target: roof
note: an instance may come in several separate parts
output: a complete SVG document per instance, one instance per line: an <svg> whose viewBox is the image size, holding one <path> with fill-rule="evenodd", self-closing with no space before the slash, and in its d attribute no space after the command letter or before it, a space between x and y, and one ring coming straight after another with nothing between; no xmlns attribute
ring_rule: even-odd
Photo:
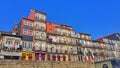
<svg viewBox="0 0 120 68"><path fill-rule="evenodd" d="M61 24L56 23L52 22L48 22L47 20L47 23L53 23L53 24L62 26L69 27L70 31L71 30L73 30L72 26ZM71 28L72 29L70 29L70 28Z"/></svg>
<svg viewBox="0 0 120 68"><path fill-rule="evenodd" d="M87 35L91 36L91 34L80 32L77 33Z"/></svg>
<svg viewBox="0 0 120 68"><path fill-rule="evenodd" d="M39 11L34 9L31 10L34 11L38 13L40 13L46 15L46 13L44 12Z"/></svg>
<svg viewBox="0 0 120 68"><path fill-rule="evenodd" d="M70 27L72 28L72 26L61 24L60 24L53 22L48 22L47 20L47 23L51 23L56 24L63 26Z"/></svg>
<svg viewBox="0 0 120 68"><path fill-rule="evenodd" d="M17 37L22 38L22 36L15 35L9 34L2 34L0 35L6 36Z"/></svg>
<svg viewBox="0 0 120 68"><path fill-rule="evenodd" d="M106 38L111 40L115 40L119 41L120 39L120 34L116 32L111 34L110 35L99 38L96 40L100 40Z"/></svg>
<svg viewBox="0 0 120 68"><path fill-rule="evenodd" d="M35 21L33 20L28 18L22 17L22 19L28 20L31 21Z"/></svg>
<svg viewBox="0 0 120 68"><path fill-rule="evenodd" d="M17 37L22 38L22 36L14 35L13 35L9 32L4 31L0 31L1 33L1 35L6 36Z"/></svg>
<svg viewBox="0 0 120 68"><path fill-rule="evenodd" d="M2 35L3 34L10 34L10 32L4 31L0 31Z"/></svg>
<svg viewBox="0 0 120 68"><path fill-rule="evenodd" d="M105 37L112 40L120 40L120 34L118 33L114 33Z"/></svg>

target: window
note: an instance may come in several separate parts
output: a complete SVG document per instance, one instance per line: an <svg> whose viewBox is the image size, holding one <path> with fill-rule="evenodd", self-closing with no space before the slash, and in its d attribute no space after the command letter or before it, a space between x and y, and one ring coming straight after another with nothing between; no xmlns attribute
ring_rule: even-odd
<svg viewBox="0 0 120 68"><path fill-rule="evenodd" d="M28 30L24 29L24 30L23 34L26 35L28 34Z"/></svg>
<svg viewBox="0 0 120 68"><path fill-rule="evenodd" d="M61 43L64 43L64 38L63 37L59 37L61 38Z"/></svg>
<svg viewBox="0 0 120 68"><path fill-rule="evenodd" d="M82 39L84 39L84 35L80 35L82 36Z"/></svg>
<svg viewBox="0 0 120 68"><path fill-rule="evenodd" d="M41 20L45 21L45 16L43 14L41 17Z"/></svg>
<svg viewBox="0 0 120 68"><path fill-rule="evenodd" d="M45 51L47 49L45 48L46 46L45 42L43 42L41 43L42 47L42 51Z"/></svg>
<svg viewBox="0 0 120 68"><path fill-rule="evenodd" d="M35 44L35 50L40 50L39 43L37 41Z"/></svg>
<svg viewBox="0 0 120 68"><path fill-rule="evenodd" d="M62 46L62 53L65 53L65 48L66 47Z"/></svg>
<svg viewBox="0 0 120 68"><path fill-rule="evenodd" d="M23 41L23 48L26 48L26 43L27 42Z"/></svg>
<svg viewBox="0 0 120 68"><path fill-rule="evenodd" d="M32 36L33 34L32 30L31 32L30 30L29 35Z"/></svg>
<svg viewBox="0 0 120 68"><path fill-rule="evenodd" d="M36 29L40 28L39 27L39 22L36 22Z"/></svg>
<svg viewBox="0 0 120 68"><path fill-rule="evenodd" d="M75 33L74 31L71 31L71 37L74 37Z"/></svg>
<svg viewBox="0 0 120 68"><path fill-rule="evenodd" d="M48 44L48 49L47 47L49 53L50 51L51 53L51 46L52 45Z"/></svg>
<svg viewBox="0 0 120 68"><path fill-rule="evenodd" d="M15 42L15 49L20 48L20 43L19 42Z"/></svg>
<svg viewBox="0 0 120 68"><path fill-rule="evenodd" d="M53 43L52 48L52 52L55 53L56 51L56 47Z"/></svg>
<svg viewBox="0 0 120 68"><path fill-rule="evenodd" d="M24 25L28 25L28 21L26 19L24 22Z"/></svg>
<svg viewBox="0 0 120 68"><path fill-rule="evenodd" d="M33 26L33 22L30 22L30 26L32 27Z"/></svg>
<svg viewBox="0 0 120 68"><path fill-rule="evenodd" d="M68 32L69 32L67 29L65 35L68 36Z"/></svg>
<svg viewBox="0 0 120 68"><path fill-rule="evenodd" d="M44 40L45 40L46 36L46 34L45 33L41 33L41 39Z"/></svg>
<svg viewBox="0 0 120 68"><path fill-rule="evenodd" d="M52 29L51 30L50 28L49 33L52 33Z"/></svg>
<svg viewBox="0 0 120 68"><path fill-rule="evenodd" d="M87 41L89 38L89 36L86 36Z"/></svg>
<svg viewBox="0 0 120 68"><path fill-rule="evenodd" d="M38 39L39 39L39 32L35 32L35 38Z"/></svg>
<svg viewBox="0 0 120 68"><path fill-rule="evenodd" d="M6 44L12 44L12 41L7 41Z"/></svg>
<svg viewBox="0 0 120 68"><path fill-rule="evenodd" d="M38 12L35 16L36 19L39 19L39 15Z"/></svg>
<svg viewBox="0 0 120 68"><path fill-rule="evenodd" d="M91 42L87 41L87 45L90 45L90 43Z"/></svg>
<svg viewBox="0 0 120 68"><path fill-rule="evenodd" d="M39 32L34 33L37 35L35 36L39 36Z"/></svg>
<svg viewBox="0 0 120 68"><path fill-rule="evenodd" d="M39 22L36 22L36 26L39 27Z"/></svg>
<svg viewBox="0 0 120 68"><path fill-rule="evenodd" d="M58 29L59 28L55 28L55 33L58 34L59 34Z"/></svg>
<svg viewBox="0 0 120 68"><path fill-rule="evenodd" d="M5 47L6 47L10 48L12 44L12 40L8 40L10 41L6 41L6 43Z"/></svg>
<svg viewBox="0 0 120 68"><path fill-rule="evenodd" d="M28 48L32 48L32 42L29 42Z"/></svg>
<svg viewBox="0 0 120 68"><path fill-rule="evenodd" d="M41 24L41 30L45 30L45 24Z"/></svg>

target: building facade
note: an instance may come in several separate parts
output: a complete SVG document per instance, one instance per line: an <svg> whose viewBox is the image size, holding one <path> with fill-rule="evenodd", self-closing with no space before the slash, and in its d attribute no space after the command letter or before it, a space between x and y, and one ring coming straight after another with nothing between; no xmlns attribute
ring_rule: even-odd
<svg viewBox="0 0 120 68"><path fill-rule="evenodd" d="M0 50L1 54L0 52L1 56L5 57L0 59L16 60L21 60L21 55L22 51L21 53L22 49L22 37L21 36L17 36L12 34L1 33L0 38L1 36L0 43L1 47L0 45Z"/></svg>
<svg viewBox="0 0 120 68"><path fill-rule="evenodd" d="M22 17L22 18L19 23L15 25L12 31L6 33L1 31L0 34L0 43L1 53L4 57L6 59L26 60L47 61L101 61L113 58L120 58L120 34L118 33L113 35L113 34L106 37L101 38L97 40L92 40L90 34L80 32L76 33L72 27L67 25L54 23L55 22L50 22L46 20L46 13L35 10L31 10L30 14L29 14L28 18ZM10 51L11 53L8 52Z"/></svg>

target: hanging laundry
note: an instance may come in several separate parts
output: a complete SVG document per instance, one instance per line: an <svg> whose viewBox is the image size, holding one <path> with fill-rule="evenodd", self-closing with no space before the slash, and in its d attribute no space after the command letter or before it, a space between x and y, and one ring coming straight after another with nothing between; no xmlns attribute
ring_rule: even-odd
<svg viewBox="0 0 120 68"><path fill-rule="evenodd" d="M35 50L40 50L39 44L36 42L35 45Z"/></svg>

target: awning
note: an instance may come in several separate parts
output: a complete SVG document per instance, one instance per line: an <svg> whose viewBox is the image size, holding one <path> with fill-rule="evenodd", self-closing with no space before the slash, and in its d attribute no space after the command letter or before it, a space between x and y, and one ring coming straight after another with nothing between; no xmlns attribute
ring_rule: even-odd
<svg viewBox="0 0 120 68"><path fill-rule="evenodd" d="M19 52L20 53L16 52L1 52L2 55L9 56L21 56L21 53Z"/></svg>

